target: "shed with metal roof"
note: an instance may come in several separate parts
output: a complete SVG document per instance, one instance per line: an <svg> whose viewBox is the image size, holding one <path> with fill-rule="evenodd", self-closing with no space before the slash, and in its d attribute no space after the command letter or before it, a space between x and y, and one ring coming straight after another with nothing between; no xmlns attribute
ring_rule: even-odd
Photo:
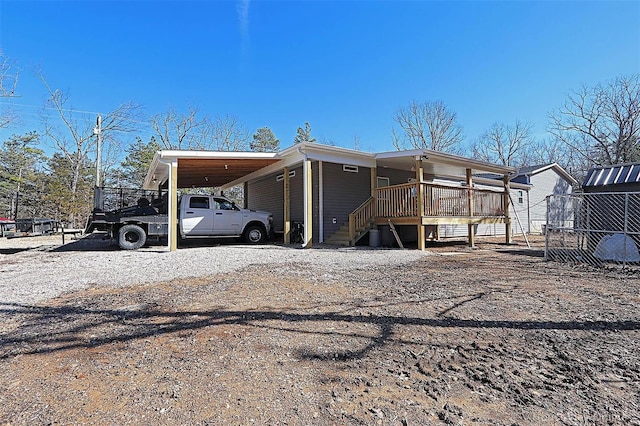
<svg viewBox="0 0 640 426"><path fill-rule="evenodd" d="M582 185L584 192L636 192L640 191L640 163L628 163L615 165L595 167L589 171Z"/></svg>

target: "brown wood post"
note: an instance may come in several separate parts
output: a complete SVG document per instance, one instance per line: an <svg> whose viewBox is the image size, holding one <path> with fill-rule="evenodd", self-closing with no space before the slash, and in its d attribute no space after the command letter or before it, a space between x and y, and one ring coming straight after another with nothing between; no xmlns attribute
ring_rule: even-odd
<svg viewBox="0 0 640 426"><path fill-rule="evenodd" d="M505 221L505 244L512 244L511 226L511 222L509 210L510 198L510 179L508 174L505 174L503 179L504 185L504 193L503 198Z"/></svg>
<svg viewBox="0 0 640 426"><path fill-rule="evenodd" d="M471 221L474 215L473 192L473 186L472 171L469 167L466 170L467 200L468 206L468 213ZM469 247L475 247L475 227L472 223L468 223L468 243Z"/></svg>
<svg viewBox="0 0 640 426"><path fill-rule="evenodd" d="M374 219L377 215L377 190L376 192L377 184L377 167L372 167L371 170L371 197L373 197L373 204L372 211ZM377 226L374 228L377 229Z"/></svg>
<svg viewBox="0 0 640 426"><path fill-rule="evenodd" d="M291 228L290 217L290 189L289 168L285 166L283 173L283 178L284 190L283 194L284 202L284 211L283 215L284 225L284 244L290 244L290 232Z"/></svg>
<svg viewBox="0 0 640 426"><path fill-rule="evenodd" d="M418 249L424 251L426 248L426 230L423 224L423 218L425 214L425 202L422 182L424 177L422 159L421 157L416 157L415 167L416 171L416 190L417 200L418 230Z"/></svg>

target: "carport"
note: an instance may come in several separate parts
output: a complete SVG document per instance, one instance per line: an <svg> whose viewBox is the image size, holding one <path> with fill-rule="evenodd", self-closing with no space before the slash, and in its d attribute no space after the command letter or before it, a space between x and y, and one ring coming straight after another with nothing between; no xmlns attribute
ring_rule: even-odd
<svg viewBox="0 0 640 426"><path fill-rule="evenodd" d="M174 150L162 150L155 153L142 188L150 190L166 189L168 193L168 224L177 224L178 220L177 211L177 190L185 188L197 188L220 187L237 180L262 168L281 161L277 153L231 152L196 151ZM168 244L170 251L176 251L178 238L176 226L168 226Z"/></svg>

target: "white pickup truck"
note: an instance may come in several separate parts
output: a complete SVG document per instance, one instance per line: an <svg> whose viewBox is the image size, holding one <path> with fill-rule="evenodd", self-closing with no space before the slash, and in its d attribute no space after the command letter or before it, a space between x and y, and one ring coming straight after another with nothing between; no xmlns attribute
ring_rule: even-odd
<svg viewBox="0 0 640 426"><path fill-rule="evenodd" d="M273 233L272 225L273 219L271 213L240 208L232 201L222 196L186 194L180 197L178 212L178 226L180 237L184 239L197 238L224 238L241 237L246 243L257 244L265 242ZM85 233L89 233L95 230L106 232L108 236L117 240L121 249L132 250L142 247L150 236L157 237L168 236L168 216L166 212L166 199L159 198L150 202L146 197L140 197L135 207L124 207L105 212L100 207L96 207L86 226ZM95 199L104 200L102 192ZM96 191L102 191L106 188L96 188Z"/></svg>

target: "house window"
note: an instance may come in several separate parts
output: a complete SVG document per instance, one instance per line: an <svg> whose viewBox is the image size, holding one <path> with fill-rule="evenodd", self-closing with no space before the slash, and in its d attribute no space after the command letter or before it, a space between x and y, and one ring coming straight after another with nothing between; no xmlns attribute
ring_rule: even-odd
<svg viewBox="0 0 640 426"><path fill-rule="evenodd" d="M359 169L358 166L348 165L343 165L343 171L345 172L358 173Z"/></svg>
<svg viewBox="0 0 640 426"><path fill-rule="evenodd" d="M276 181L278 181L279 182L284 180L284 174L281 174L276 176ZM289 176L290 178L295 176L295 170L289 172Z"/></svg>
<svg viewBox="0 0 640 426"><path fill-rule="evenodd" d="M381 187L390 186L390 179L387 177L377 177L377 187Z"/></svg>
<svg viewBox="0 0 640 426"><path fill-rule="evenodd" d="M523 191L518 191L518 202L519 204L523 204L524 199L523 196Z"/></svg>

